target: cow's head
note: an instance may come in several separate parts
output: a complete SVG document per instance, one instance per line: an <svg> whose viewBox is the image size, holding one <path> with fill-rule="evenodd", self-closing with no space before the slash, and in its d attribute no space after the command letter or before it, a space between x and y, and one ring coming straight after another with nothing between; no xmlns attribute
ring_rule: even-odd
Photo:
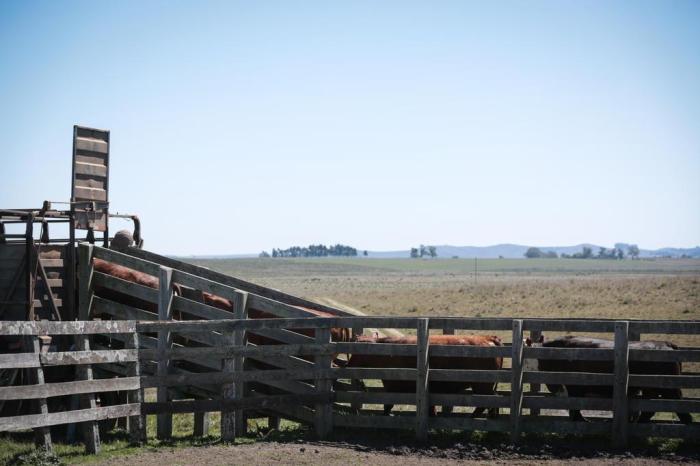
<svg viewBox="0 0 700 466"><path fill-rule="evenodd" d="M543 344L545 340L545 339L544 335L540 335L536 340L532 340L532 339L528 337L524 339L524 342L527 347L538 346Z"/></svg>

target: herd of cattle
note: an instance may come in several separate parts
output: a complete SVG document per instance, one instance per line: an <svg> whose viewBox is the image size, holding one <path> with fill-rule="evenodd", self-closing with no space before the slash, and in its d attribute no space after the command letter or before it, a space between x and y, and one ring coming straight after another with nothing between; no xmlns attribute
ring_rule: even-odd
<svg viewBox="0 0 700 466"><path fill-rule="evenodd" d="M353 354L346 360L334 359L337 364L355 368L416 368L416 356L401 356ZM503 357L447 357L429 356L429 368L441 369L496 370L503 368ZM613 361L568 360L540 359L537 366L540 371L598 373L614 373ZM157 278L119 265L95 258L93 264L96 271L124 280L157 289L159 284ZM497 395L496 383L480 382L429 381L429 392L439 394L454 394L461 393L470 388L477 395ZM547 341L526 341L526 345L552 348L614 348L613 341L579 336L565 336ZM360 342L378 344L416 344L416 336L382 337L377 334L351 337L350 328L331 328L331 339L335 342ZM503 346L498 336L475 335L433 335L428 338L431 345ZM548 389L552 394L574 397L594 396L604 398L612 398L612 386L548 385ZM630 374L681 375L681 364L677 362L655 362L631 361L629 367ZM176 284L173 289L176 294L233 313L233 303L227 299L205 292L190 289ZM156 313L155 304L105 288L96 288L95 295ZM629 387L628 396L652 399L682 399L681 389ZM416 392L415 381L405 380L382 380L384 391L392 393L405 393ZM675 344L662 341L630 342L630 349L676 350ZM255 345L280 343L267 337L250 334L247 340ZM271 314L255 309L248 309L248 318L255 319L276 317ZM642 422L649 421L655 413L646 412L633 415L631 420ZM310 316L329 317L334 316L326 312L302 307ZM579 410L570 410L569 415L572 420L585 420ZM676 413L682 423L690 423L692 419L689 413ZM313 329L301 329L293 331L309 336L314 336ZM483 415L485 408L476 407L472 415L476 417ZM489 408L489 417L498 416L498 408ZM394 405L385 405L384 413L389 415ZM443 413L449 412L451 407L443 406ZM186 315L175 315L177 319L185 319ZM431 407L431 413L435 415L435 407Z"/></svg>

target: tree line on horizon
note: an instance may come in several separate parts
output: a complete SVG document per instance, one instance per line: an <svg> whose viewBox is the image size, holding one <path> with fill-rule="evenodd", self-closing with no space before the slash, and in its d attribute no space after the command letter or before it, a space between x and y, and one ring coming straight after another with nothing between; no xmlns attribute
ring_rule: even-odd
<svg viewBox="0 0 700 466"><path fill-rule="evenodd" d="M271 254L266 251L260 252L259 257L271 257L275 258L282 257L316 257L339 256L349 257L358 255L357 249L350 246L339 244L328 246L322 244L314 245L313 244L306 247L295 246L285 249L277 248L273 248ZM365 250L362 255L366 256L369 254Z"/></svg>
<svg viewBox="0 0 700 466"><path fill-rule="evenodd" d="M418 258L429 257L433 258L437 257L436 246L427 246L422 244L417 248L411 248L410 253L410 258Z"/></svg>
<svg viewBox="0 0 700 466"><path fill-rule="evenodd" d="M612 248L600 247L597 255L593 253L592 248L584 246L581 252L570 254L563 253L559 255L554 251L543 251L536 247L531 247L523 254L527 258L553 258L594 259L612 259L621 260L627 257L634 259L639 257L640 251L637 245L631 245L617 244Z"/></svg>

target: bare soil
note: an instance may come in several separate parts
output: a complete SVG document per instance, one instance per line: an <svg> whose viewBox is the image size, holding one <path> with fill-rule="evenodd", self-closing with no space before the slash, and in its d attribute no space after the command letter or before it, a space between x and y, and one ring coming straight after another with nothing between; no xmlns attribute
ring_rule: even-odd
<svg viewBox="0 0 700 466"><path fill-rule="evenodd" d="M439 465L456 464L489 464L528 465L534 464L563 465L573 462L596 465L667 465L681 463L700 464L700 458L676 453L663 455L629 451L613 453L588 449L556 449L547 444L531 447L515 448L508 445L488 446L472 444L456 444L449 447L434 446L424 449L407 446L388 446L377 448L342 442L331 443L313 442L279 443L273 442L262 442L244 445L221 445L172 449L161 448L139 454L121 457L113 457L99 464L133 466L174 465L225 465L244 464L248 466L278 464L309 465L313 464L334 465L372 464L379 466Z"/></svg>

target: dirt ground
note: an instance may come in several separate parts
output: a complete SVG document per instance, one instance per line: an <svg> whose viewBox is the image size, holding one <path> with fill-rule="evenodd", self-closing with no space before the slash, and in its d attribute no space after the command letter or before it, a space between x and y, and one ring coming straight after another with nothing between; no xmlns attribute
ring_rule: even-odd
<svg viewBox="0 0 700 466"><path fill-rule="evenodd" d="M616 453L604 453L597 457L573 451L568 455L553 457L545 447L541 453L535 452L520 453L516 450L495 451L486 448L456 445L452 448L444 449L435 448L417 452L409 447L389 448L381 450L341 443L332 444L314 443L270 443L241 445L199 447L172 449L159 449L135 455L111 458L99 465L147 466L160 465L244 465L249 466L279 464L302 465L342 465L371 464L379 466L391 466L475 464L530 465L534 464L561 465L576 463L596 465L668 465L682 462L686 464L700 464L699 459L673 454L662 456L638 456L628 452Z"/></svg>

